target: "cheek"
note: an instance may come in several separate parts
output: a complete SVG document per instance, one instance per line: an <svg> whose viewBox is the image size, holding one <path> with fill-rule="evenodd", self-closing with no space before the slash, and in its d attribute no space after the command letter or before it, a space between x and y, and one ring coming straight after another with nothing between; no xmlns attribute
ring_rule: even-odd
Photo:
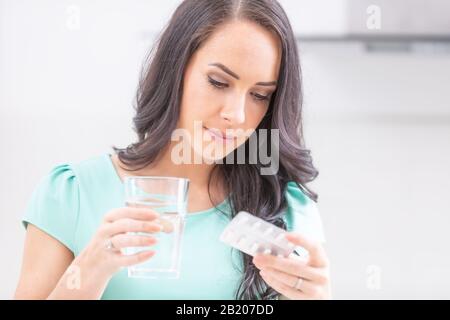
<svg viewBox="0 0 450 320"><path fill-rule="evenodd" d="M218 112L220 112L219 108L221 103L220 101L221 97L220 93L216 92L210 88L206 87L209 85L201 83L201 81L195 81L190 83L185 89L183 96L182 110L181 111L185 118L191 120L205 120L214 116Z"/></svg>
<svg viewBox="0 0 450 320"><path fill-rule="evenodd" d="M246 109L246 121L248 128L251 128L256 129L256 128L263 119L269 108L269 104L263 104L259 102L255 102L251 101Z"/></svg>

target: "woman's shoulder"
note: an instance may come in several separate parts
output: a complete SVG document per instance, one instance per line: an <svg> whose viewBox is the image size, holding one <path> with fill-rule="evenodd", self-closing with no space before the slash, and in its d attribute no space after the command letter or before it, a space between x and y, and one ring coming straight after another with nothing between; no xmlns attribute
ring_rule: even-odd
<svg viewBox="0 0 450 320"><path fill-rule="evenodd" d="M287 230L301 233L310 238L323 242L325 242L325 236L322 221L317 203L308 196L303 186L294 181L288 181L286 188L285 195L287 203L287 209L284 218L287 225Z"/></svg>
<svg viewBox="0 0 450 320"><path fill-rule="evenodd" d="M32 223L58 240L67 246L71 251L75 251L74 234L79 217L81 202L83 198L82 193L93 192L96 185L101 186L102 182L102 175L108 175L108 154L103 154L75 162L61 162L52 166L50 170L42 176L33 190L22 220L24 226L27 227L28 223ZM109 184L103 180L104 186Z"/></svg>
<svg viewBox="0 0 450 320"><path fill-rule="evenodd" d="M79 184L83 182L93 182L94 177L102 178L102 176L108 175L110 178L110 167L112 164L108 163L109 158L109 154L105 153L106 154L97 155L77 161L62 161L55 164L45 173L41 177L37 186L38 188L51 187L54 189L64 189L64 185L71 185Z"/></svg>
<svg viewBox="0 0 450 320"><path fill-rule="evenodd" d="M110 174L110 170L112 165L110 156L107 152L89 157L79 161L65 163L70 166L71 170L79 177L84 176L88 176L94 174L99 175Z"/></svg>
<svg viewBox="0 0 450 320"><path fill-rule="evenodd" d="M51 180L58 180L63 181L69 179L75 180L81 186L95 186L97 182L105 182L105 179L113 179L114 177L112 169L112 165L110 156L108 153L104 153L88 157L82 160L61 162L53 166L47 174L47 178Z"/></svg>

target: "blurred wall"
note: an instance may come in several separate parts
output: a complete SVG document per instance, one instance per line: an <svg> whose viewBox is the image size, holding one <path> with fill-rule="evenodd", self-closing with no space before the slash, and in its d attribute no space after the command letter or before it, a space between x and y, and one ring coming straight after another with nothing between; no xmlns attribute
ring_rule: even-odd
<svg viewBox="0 0 450 320"><path fill-rule="evenodd" d="M327 235L327 248L332 264L334 298L450 298L450 258L446 247L450 239L447 229L450 223L448 196L450 182L450 54L368 53L360 44L300 42L305 94L305 137L321 174L312 186L319 194L319 204ZM18 279L24 235L20 220L36 182L58 162L81 160L110 150L111 145L124 146L135 139L131 128L132 104L141 64L158 30L164 25L178 1L52 1L0 0L0 144L2 148L0 162L3 173L0 183L0 240L3 256L0 266L0 298L7 299L12 296ZM332 1L332 10L316 10L318 16L302 19L301 9L318 2L303 1L281 1L290 13L294 29L312 33L329 28L328 32L342 33L345 29L343 22L345 1ZM310 25L315 19L322 27Z"/></svg>

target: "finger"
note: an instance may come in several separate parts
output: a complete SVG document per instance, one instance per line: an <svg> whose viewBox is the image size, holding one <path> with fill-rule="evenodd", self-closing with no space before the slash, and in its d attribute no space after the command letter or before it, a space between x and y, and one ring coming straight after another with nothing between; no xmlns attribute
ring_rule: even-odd
<svg viewBox="0 0 450 320"><path fill-rule="evenodd" d="M308 295L313 296L317 296L320 288L318 285L311 281L304 279L301 284L300 289L294 288L298 281L298 277L294 276L269 267L261 270L260 274L266 274L283 283L289 287L294 289L299 290Z"/></svg>
<svg viewBox="0 0 450 320"><path fill-rule="evenodd" d="M152 257L155 253L155 251L153 250L144 250L146 251L141 251L137 253L130 255L119 255L117 256L118 262L119 265L125 267L141 263L147 260Z"/></svg>
<svg viewBox="0 0 450 320"><path fill-rule="evenodd" d="M164 218L159 218L154 221L162 225L163 229L161 230L166 233L170 233L174 231L175 226L173 222L168 219Z"/></svg>
<svg viewBox="0 0 450 320"><path fill-rule="evenodd" d="M288 232L286 235L286 239L291 242L295 245L300 246L307 250L309 254L309 263L318 267L324 267L328 265L328 261L326 256L325 251L320 243L316 241L310 239L298 233Z"/></svg>
<svg viewBox="0 0 450 320"><path fill-rule="evenodd" d="M121 219L113 222L114 223L109 224L104 228L104 232L106 236L113 236L120 233L135 232L140 232L153 233L162 231L162 226L155 222L144 221L129 219Z"/></svg>
<svg viewBox="0 0 450 320"><path fill-rule="evenodd" d="M149 208L142 208L126 207L118 208L105 215L103 219L105 223L106 222L113 222L120 219L128 218L138 220L148 220L150 221L159 217L159 213Z"/></svg>
<svg viewBox="0 0 450 320"><path fill-rule="evenodd" d="M112 237L111 240L112 243L115 248L120 249L128 247L144 247L156 244L157 243L157 239L155 237L142 235L137 235L127 234L121 233L123 234L118 234Z"/></svg>
<svg viewBox="0 0 450 320"><path fill-rule="evenodd" d="M304 293L289 286L278 280L269 274L264 274L264 273L260 275L268 285L278 292L290 299L299 300L304 300L308 299L308 296Z"/></svg>
<svg viewBox="0 0 450 320"><path fill-rule="evenodd" d="M323 274L322 269L317 268L309 266L302 260L294 258L288 258L270 255L258 254L253 257L253 262L259 269L263 269L269 267L283 272L294 276L321 283L325 281Z"/></svg>

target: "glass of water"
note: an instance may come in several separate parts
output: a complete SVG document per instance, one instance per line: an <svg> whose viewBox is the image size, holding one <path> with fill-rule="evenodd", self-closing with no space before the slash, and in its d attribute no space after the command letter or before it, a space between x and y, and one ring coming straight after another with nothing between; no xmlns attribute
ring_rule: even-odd
<svg viewBox="0 0 450 320"><path fill-rule="evenodd" d="M129 176L124 178L125 192L125 201L127 206L134 207L146 207L158 212L160 215L156 222L160 223L163 227L162 231L150 234L157 239L157 243L149 247L129 247L125 249L124 254L133 254L146 249L154 250L155 254L149 259L142 263L128 267L128 276L135 278L160 278L175 279L179 278L181 257L181 244L184 228L185 216L187 212L187 207L189 183L189 179L173 177L139 176Z"/></svg>

